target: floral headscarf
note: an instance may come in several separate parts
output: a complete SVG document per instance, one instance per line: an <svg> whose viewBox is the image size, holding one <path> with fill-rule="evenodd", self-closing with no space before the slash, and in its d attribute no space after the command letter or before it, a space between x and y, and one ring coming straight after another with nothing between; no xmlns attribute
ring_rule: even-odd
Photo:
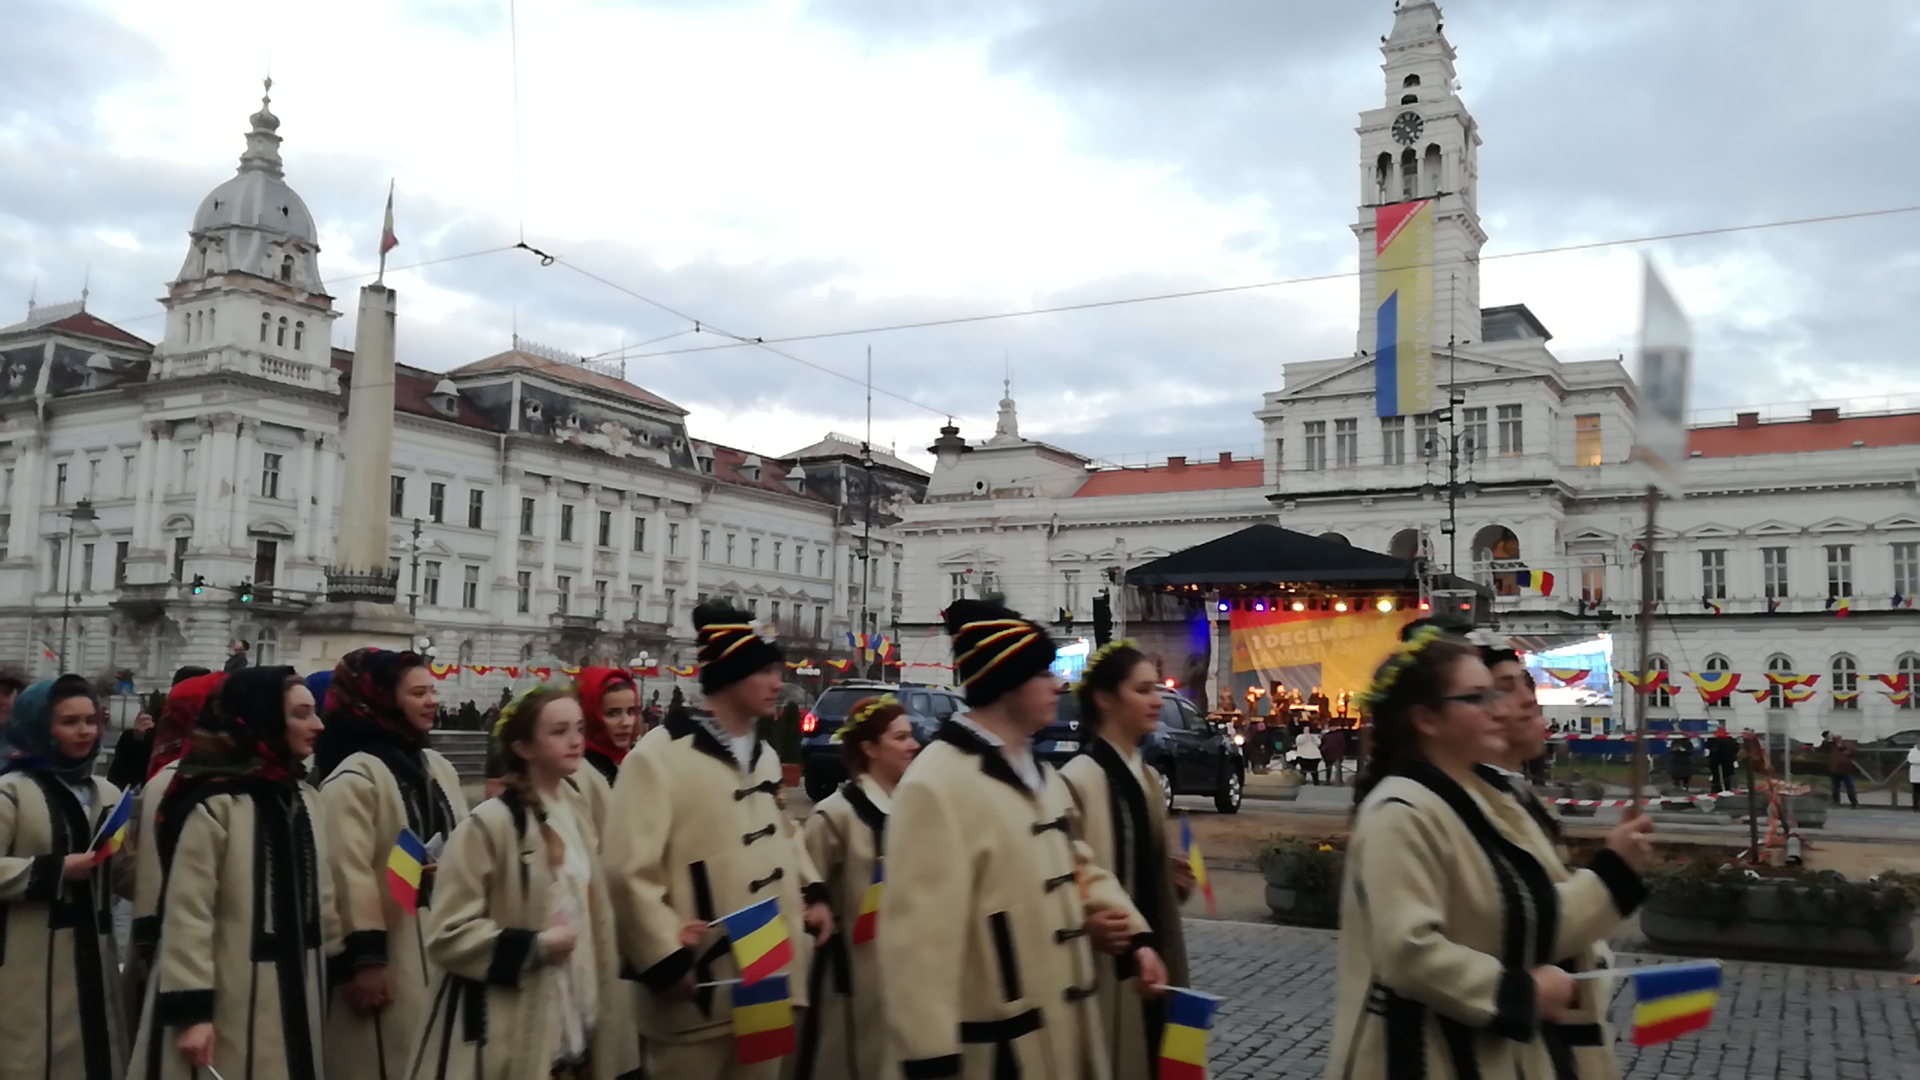
<svg viewBox="0 0 1920 1080"><path fill-rule="evenodd" d="M222 671L188 678L171 688L153 732L153 744L148 771L149 781L168 765L182 757L186 749L186 745L211 699L219 690L226 677Z"/></svg>
<svg viewBox="0 0 1920 1080"><path fill-rule="evenodd" d="M585 748L587 752L600 755L618 766L629 751L615 744L604 717L603 702L605 695L619 689L635 690L637 703L637 688L632 676L624 670L608 667L586 667L581 669L576 678L578 695L584 717Z"/></svg>
<svg viewBox="0 0 1920 1080"><path fill-rule="evenodd" d="M296 676L291 666L243 668L229 675L208 702L181 762L173 788L196 778L249 777L290 786L305 778L305 764L292 759L286 743L285 695L288 681Z"/></svg>
<svg viewBox="0 0 1920 1080"><path fill-rule="evenodd" d="M91 696L91 687L82 676L67 674L54 679L35 682L17 694L11 720L0 738L0 774L18 771L51 774L65 781L76 783L90 778L102 741L97 735L91 748L83 758L72 758L63 754L51 730L55 701L77 696Z"/></svg>
<svg viewBox="0 0 1920 1080"><path fill-rule="evenodd" d="M323 704L325 727L317 745L313 764L317 776L323 779L352 753L390 748L401 751L397 758L417 759L428 738L406 718L397 701L398 686L405 672L426 662L418 653L367 647L345 654L334 669Z"/></svg>

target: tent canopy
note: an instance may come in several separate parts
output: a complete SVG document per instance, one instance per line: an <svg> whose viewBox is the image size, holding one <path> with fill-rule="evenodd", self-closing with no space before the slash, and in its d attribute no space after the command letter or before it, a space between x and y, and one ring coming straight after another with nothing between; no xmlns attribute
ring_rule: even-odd
<svg viewBox="0 0 1920 1080"><path fill-rule="evenodd" d="M1128 571L1127 584L1152 589L1192 586L1228 587L1296 583L1414 589L1420 585L1414 562L1267 524L1256 524L1231 534L1171 554ZM1448 575L1435 586L1472 589L1476 586Z"/></svg>

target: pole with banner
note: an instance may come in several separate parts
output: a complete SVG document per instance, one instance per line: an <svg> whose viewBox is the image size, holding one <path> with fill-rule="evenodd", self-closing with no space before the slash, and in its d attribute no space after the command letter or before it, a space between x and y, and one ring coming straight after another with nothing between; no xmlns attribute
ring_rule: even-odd
<svg viewBox="0 0 1920 1080"><path fill-rule="evenodd" d="M1691 358L1691 332L1689 323L1650 261L1645 262L1641 339L1638 352L1636 434L1632 457L1645 465L1649 475L1645 498L1646 523L1641 556L1640 608L1637 623L1637 671L1642 680L1647 678L1654 610L1656 518L1661 492L1679 493L1681 482L1680 471L1687 456L1687 415ZM1646 716L1648 687L1636 687L1631 782L1632 811L1639 812L1647 776Z"/></svg>

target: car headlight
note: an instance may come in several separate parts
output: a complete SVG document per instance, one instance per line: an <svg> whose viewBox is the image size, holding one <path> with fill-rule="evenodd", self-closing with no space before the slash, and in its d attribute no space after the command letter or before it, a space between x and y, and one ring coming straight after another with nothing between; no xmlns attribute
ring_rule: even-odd
<svg viewBox="0 0 1920 1080"><path fill-rule="evenodd" d="M1240 733L1234 733L1232 740L1236 746L1243 746L1245 743L1245 735Z"/></svg>

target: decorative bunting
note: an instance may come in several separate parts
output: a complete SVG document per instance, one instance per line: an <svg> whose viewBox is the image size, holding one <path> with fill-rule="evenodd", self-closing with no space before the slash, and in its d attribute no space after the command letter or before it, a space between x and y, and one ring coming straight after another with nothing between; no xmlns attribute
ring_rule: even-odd
<svg viewBox="0 0 1920 1080"><path fill-rule="evenodd" d="M1773 685L1789 688L1810 687L1816 684L1820 678L1820 674L1801 674L1785 672L1767 672L1765 678Z"/></svg>
<svg viewBox="0 0 1920 1080"><path fill-rule="evenodd" d="M1714 672L1687 672L1688 677L1695 685L1705 704L1712 705L1723 703L1738 688L1741 676L1737 673L1722 671Z"/></svg>
<svg viewBox="0 0 1920 1080"><path fill-rule="evenodd" d="M1545 673L1557 680L1564 686L1570 686L1585 682L1591 673L1591 669L1553 668L1544 668Z"/></svg>
<svg viewBox="0 0 1920 1080"><path fill-rule="evenodd" d="M430 673L436 680L444 680L451 674L457 673L461 669L461 665L455 664L446 664L429 661L427 666Z"/></svg>
<svg viewBox="0 0 1920 1080"><path fill-rule="evenodd" d="M1771 697L1774 692L1774 688L1770 686L1761 688L1739 691L1753 697L1754 700L1759 703L1764 703Z"/></svg>
<svg viewBox="0 0 1920 1080"><path fill-rule="evenodd" d="M1668 672L1664 670L1650 671L1640 676L1622 669L1619 676L1641 694L1651 694L1656 690L1668 685Z"/></svg>
<svg viewBox="0 0 1920 1080"><path fill-rule="evenodd" d="M852 661L843 659L829 659L824 662L826 666L838 672L844 673L850 668Z"/></svg>
<svg viewBox="0 0 1920 1080"><path fill-rule="evenodd" d="M503 668L510 679L517 680L522 676L522 668L518 666L508 666Z"/></svg>
<svg viewBox="0 0 1920 1080"><path fill-rule="evenodd" d="M1913 692L1910 690L1903 690L1898 692L1892 692L1887 694L1890 701L1895 705L1905 707L1912 701Z"/></svg>
<svg viewBox="0 0 1920 1080"><path fill-rule="evenodd" d="M491 673L495 670L495 666L491 665L471 665L468 669L474 674L480 676L484 676Z"/></svg>
<svg viewBox="0 0 1920 1080"><path fill-rule="evenodd" d="M1817 691L1810 685L1796 685L1785 687L1783 695L1785 701L1790 704L1795 704L1807 701L1814 697Z"/></svg>
<svg viewBox="0 0 1920 1080"><path fill-rule="evenodd" d="M669 671L675 676L684 678L694 676L697 672L697 665L690 664L683 667L677 666L670 666Z"/></svg>
<svg viewBox="0 0 1920 1080"><path fill-rule="evenodd" d="M1881 683L1890 691L1898 692L1909 690L1910 675L1904 674L1873 674L1868 677Z"/></svg>
<svg viewBox="0 0 1920 1080"><path fill-rule="evenodd" d="M1833 701L1842 703L1856 701L1860 695L1860 691L1840 691L1836 690L1832 692Z"/></svg>
<svg viewBox="0 0 1920 1080"><path fill-rule="evenodd" d="M582 668L575 666L563 666L559 669L563 675L570 677L577 676Z"/></svg>
<svg viewBox="0 0 1920 1080"><path fill-rule="evenodd" d="M552 677L552 671L551 667L531 667L526 670L530 676L542 682L550 681Z"/></svg>

